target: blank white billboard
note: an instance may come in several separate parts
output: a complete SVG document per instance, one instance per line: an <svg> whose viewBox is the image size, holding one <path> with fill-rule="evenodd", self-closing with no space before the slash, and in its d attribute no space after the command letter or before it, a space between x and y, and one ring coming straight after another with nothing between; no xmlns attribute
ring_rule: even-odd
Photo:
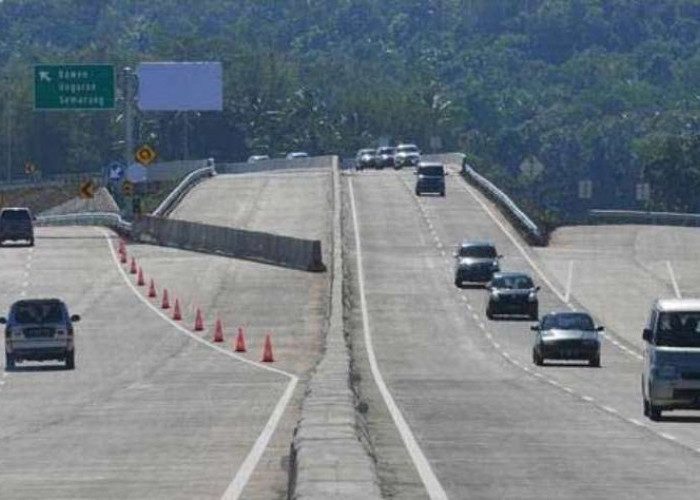
<svg viewBox="0 0 700 500"><path fill-rule="evenodd" d="M137 69L138 79L138 105L140 110L145 111L222 111L222 68L220 62L160 62L158 63L141 63Z"/></svg>

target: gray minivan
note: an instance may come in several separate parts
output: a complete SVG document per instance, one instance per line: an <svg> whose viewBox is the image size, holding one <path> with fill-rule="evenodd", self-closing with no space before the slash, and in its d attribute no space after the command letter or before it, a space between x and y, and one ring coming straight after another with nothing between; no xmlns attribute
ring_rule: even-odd
<svg viewBox="0 0 700 500"><path fill-rule="evenodd" d="M700 299L659 299L653 304L648 323L643 332L643 338L645 342L642 381L643 407L645 416L653 420L660 420L663 411L679 409L700 409L700 314Z"/></svg>

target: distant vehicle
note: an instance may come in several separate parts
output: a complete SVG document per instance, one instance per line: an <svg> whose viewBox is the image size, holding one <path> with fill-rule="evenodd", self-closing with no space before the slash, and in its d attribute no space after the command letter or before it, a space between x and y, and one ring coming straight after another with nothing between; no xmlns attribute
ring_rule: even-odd
<svg viewBox="0 0 700 500"><path fill-rule="evenodd" d="M391 147L381 147L377 149L377 159L376 164L377 168L381 169L385 167L393 167L395 160L395 148Z"/></svg>
<svg viewBox="0 0 700 500"><path fill-rule="evenodd" d="M420 162L420 151L416 145L412 144L401 144L396 147L395 162L395 168L399 169L405 166L417 166Z"/></svg>
<svg viewBox="0 0 700 500"><path fill-rule="evenodd" d="M252 163L265 160L269 160L270 159L269 155L252 155L248 158L247 163Z"/></svg>
<svg viewBox="0 0 700 500"><path fill-rule="evenodd" d="M443 164L437 163L420 163L415 173L417 176L415 188L415 193L418 197L424 193L435 193L443 197L445 196L445 180L446 172Z"/></svg>
<svg viewBox="0 0 700 500"><path fill-rule="evenodd" d="M700 299L659 299L653 304L649 320L643 332L643 338L645 342L642 378L642 386L644 414L653 420L661 419L663 411L679 409L700 409L700 333L697 328L700 321Z"/></svg>
<svg viewBox="0 0 700 500"><path fill-rule="evenodd" d="M376 168L377 164L377 155L376 150L372 149L362 149L358 151L355 160L355 166L356 170L362 170L368 168Z"/></svg>
<svg viewBox="0 0 700 500"><path fill-rule="evenodd" d="M464 241L459 246L454 255L456 261L455 268L455 285L461 288L464 283L477 283L482 284L487 283L492 280L494 273L500 272L499 260L503 257L497 253L494 243L484 241Z"/></svg>
<svg viewBox="0 0 700 500"><path fill-rule="evenodd" d="M291 152L287 154L285 158L287 159L291 159L308 158L309 154L305 152Z"/></svg>
<svg viewBox="0 0 700 500"><path fill-rule="evenodd" d="M0 212L0 246L7 241L26 241L29 246L34 246L34 239L33 218L29 208L3 208Z"/></svg>
<svg viewBox="0 0 700 500"><path fill-rule="evenodd" d="M538 300L537 293L541 287L535 286L529 274L519 272L500 272L494 274L492 279L488 286L489 290L489 298L486 310L486 316L490 319L497 315L522 315L534 320L538 320Z"/></svg>
<svg viewBox="0 0 700 500"><path fill-rule="evenodd" d="M68 309L64 303L57 299L33 299L17 301L11 306L8 317L0 317L0 324L5 324L5 343L6 369L10 370L14 368L16 363L23 361L40 361L53 360L64 361L67 369L75 369L75 351L73 323L81 320L79 315L69 315Z"/></svg>
<svg viewBox="0 0 700 500"><path fill-rule="evenodd" d="M532 353L534 363L540 367L546 359L587 360L591 367L600 367L601 341L600 331L604 330L602 326L596 326L590 315L583 312L554 312L546 315L542 318L541 322L531 327L535 334Z"/></svg>

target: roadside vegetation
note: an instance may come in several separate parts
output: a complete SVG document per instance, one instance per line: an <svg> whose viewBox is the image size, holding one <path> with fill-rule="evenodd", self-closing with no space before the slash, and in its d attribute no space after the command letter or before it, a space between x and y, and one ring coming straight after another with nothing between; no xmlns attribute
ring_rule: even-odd
<svg viewBox="0 0 700 500"><path fill-rule="evenodd" d="M25 161L35 162L46 174L96 169L120 157L122 133L121 110L99 113L34 113L31 66L36 63L109 62L121 68L152 60L218 60L225 70L225 111L189 115L189 155L239 161L251 154L279 155L289 151L351 154L361 147L377 145L382 139L415 142L425 150L467 151L478 169L551 224L579 218L588 208L630 208L700 212L700 0L290 0L282 2L203 0L186 4L172 0L105 0L6 0L0 4L0 72L4 89L0 94L0 158L4 163L10 139L18 176ZM150 142L163 160L179 159L184 155L182 113L150 113L137 116L138 142ZM636 184L649 181L652 195L649 201L636 200ZM592 200L578 199L580 180L593 181Z"/></svg>

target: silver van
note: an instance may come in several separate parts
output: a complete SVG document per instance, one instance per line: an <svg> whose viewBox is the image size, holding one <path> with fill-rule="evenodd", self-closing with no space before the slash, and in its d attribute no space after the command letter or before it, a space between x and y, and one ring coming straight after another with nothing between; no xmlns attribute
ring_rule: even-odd
<svg viewBox="0 0 700 500"><path fill-rule="evenodd" d="M643 338L645 342L644 355L644 366L642 376L642 389L644 414L652 420L660 420L663 411L678 409L700 409L700 299L659 299L653 305L648 323L643 332Z"/></svg>

